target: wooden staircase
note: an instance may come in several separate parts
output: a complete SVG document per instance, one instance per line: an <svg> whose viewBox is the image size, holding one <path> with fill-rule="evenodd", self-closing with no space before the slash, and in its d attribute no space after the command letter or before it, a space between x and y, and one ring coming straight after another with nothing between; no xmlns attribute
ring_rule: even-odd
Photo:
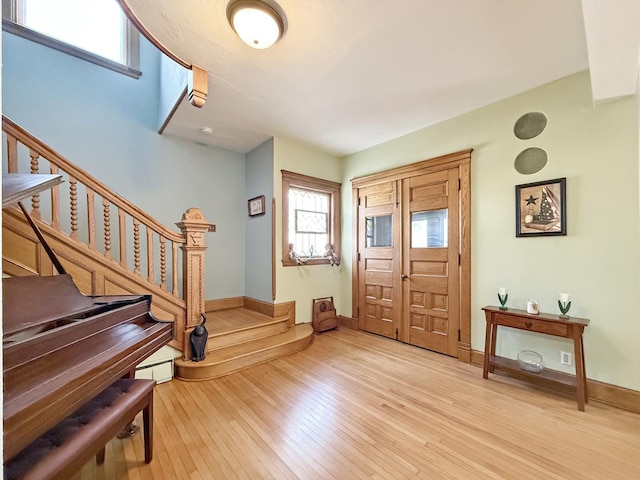
<svg viewBox="0 0 640 480"><path fill-rule="evenodd" d="M293 325L291 314L285 314L274 317L242 307L207 312L207 327L209 331L206 359L200 362L175 360L175 377L187 381L200 381L220 377L239 370L303 350L313 342L313 331L310 324Z"/></svg>

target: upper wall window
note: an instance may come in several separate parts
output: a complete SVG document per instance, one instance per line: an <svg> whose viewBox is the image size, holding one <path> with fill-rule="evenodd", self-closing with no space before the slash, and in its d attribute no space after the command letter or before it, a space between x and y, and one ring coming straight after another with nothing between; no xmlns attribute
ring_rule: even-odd
<svg viewBox="0 0 640 480"><path fill-rule="evenodd" d="M302 264L332 264L339 263L340 247L340 192L341 184L282 170L283 222L283 265L287 266Z"/></svg>
<svg viewBox="0 0 640 480"><path fill-rule="evenodd" d="M112 0L7 0L3 2L3 29L9 32L91 62L136 78L140 76L139 65L139 34L125 17L118 3Z"/></svg>

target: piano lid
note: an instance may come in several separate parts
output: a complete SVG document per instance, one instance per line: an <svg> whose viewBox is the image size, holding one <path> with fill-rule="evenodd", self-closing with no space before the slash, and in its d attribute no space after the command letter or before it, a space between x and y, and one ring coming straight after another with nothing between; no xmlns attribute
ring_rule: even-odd
<svg viewBox="0 0 640 480"><path fill-rule="evenodd" d="M36 194L42 191L52 187L62 182L62 175L58 174L26 174L13 173L9 174L3 174L2 179L2 194L3 198L2 209L23 199Z"/></svg>
<svg viewBox="0 0 640 480"><path fill-rule="evenodd" d="M3 338L7 338L15 333L43 325L64 320L82 318L87 315L125 304L134 303L143 299L144 295L113 296L105 297L101 296L95 297L82 295L69 274L50 276L28 276L7 278L3 279Z"/></svg>

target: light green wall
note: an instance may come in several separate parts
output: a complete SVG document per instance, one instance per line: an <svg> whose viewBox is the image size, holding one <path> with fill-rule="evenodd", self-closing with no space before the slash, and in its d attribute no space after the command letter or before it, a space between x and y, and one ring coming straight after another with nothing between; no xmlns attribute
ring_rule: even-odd
<svg viewBox="0 0 640 480"><path fill-rule="evenodd" d="M498 286L506 286L509 291L509 307L524 308L528 298L538 299L541 311L557 313L558 292L570 292L572 299L571 315L590 318L592 323L585 331L586 370L590 378L640 391L640 295L640 238L638 184L638 113L637 96L593 107L588 72L583 72L344 158L343 184L355 177L423 160L467 148L473 148L471 167L472 215L472 349L482 350L484 343L484 317L481 307L495 303ZM514 185L567 176L567 201L568 233L566 237L515 238ZM513 359L521 349L533 349L541 353L548 367L569 371L574 369L559 365L560 350L573 352L571 343L561 339L505 329L499 335L498 352ZM528 111L542 111L548 118L547 128L538 138L522 141L511 133L515 120ZM549 161L542 171L532 175L519 175L512 166L519 151L533 146L547 150ZM343 251L351 251L351 219L353 212L349 196L343 195ZM349 315L350 307L345 300L351 298L351 265L345 261L342 279L342 314Z"/></svg>
<svg viewBox="0 0 640 480"><path fill-rule="evenodd" d="M277 292L276 303L291 301L296 301L296 323L311 323L312 302L314 298L333 296L335 301L339 302L341 274L344 270L344 263L339 267L332 267L328 265L298 266L282 267L282 182L281 169L336 182L341 182L341 163L336 157L318 152L300 143L282 138L274 138L274 195L276 199L277 210L276 257L276 284ZM342 310L338 309L338 314L343 314Z"/></svg>

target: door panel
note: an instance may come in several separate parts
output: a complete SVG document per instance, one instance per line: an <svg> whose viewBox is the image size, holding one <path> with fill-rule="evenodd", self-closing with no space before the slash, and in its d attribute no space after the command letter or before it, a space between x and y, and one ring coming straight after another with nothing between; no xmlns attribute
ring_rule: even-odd
<svg viewBox="0 0 640 480"><path fill-rule="evenodd" d="M405 302L404 311L404 326L401 339L409 343L449 355L457 355L457 335L459 326L458 297L459 211L458 188L458 168L418 176L403 180L403 222L404 272L408 277L403 286Z"/></svg>
<svg viewBox="0 0 640 480"><path fill-rule="evenodd" d="M358 248L360 259L358 263L360 283L359 301L360 321L361 328L370 332L394 338L401 319L402 303L402 289L400 277L401 260L398 254L400 248L398 196L397 183L394 181L359 189L358 232Z"/></svg>

